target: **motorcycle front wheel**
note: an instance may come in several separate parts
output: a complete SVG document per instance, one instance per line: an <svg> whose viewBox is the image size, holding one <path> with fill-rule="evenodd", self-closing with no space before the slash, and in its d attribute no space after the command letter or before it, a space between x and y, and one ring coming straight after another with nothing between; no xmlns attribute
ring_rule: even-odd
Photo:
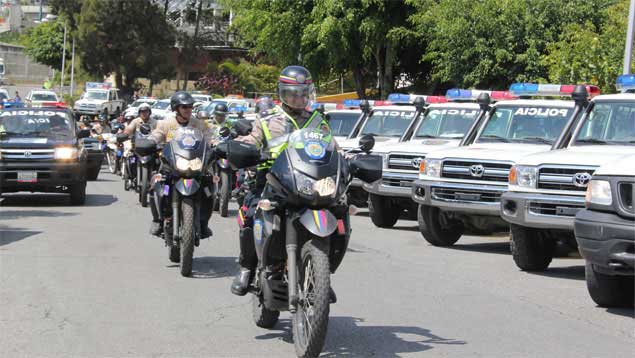
<svg viewBox="0 0 635 358"><path fill-rule="evenodd" d="M294 346L298 357L317 357L321 352L326 338L330 308L329 303L330 274L328 252L328 242L323 239L314 239L306 242L302 247L300 264L298 268L298 286L299 300L296 313L292 316Z"/></svg>
<svg viewBox="0 0 635 358"><path fill-rule="evenodd" d="M220 173L221 183L220 189L221 191L219 197L219 212L222 217L228 217L228 206L231 196L230 177L229 173L223 171Z"/></svg>
<svg viewBox="0 0 635 358"><path fill-rule="evenodd" d="M148 207L148 198L149 182L148 184L150 173L150 168L146 166L143 166L140 171L140 176L139 181L140 185L139 196L139 200L142 207Z"/></svg>
<svg viewBox="0 0 635 358"><path fill-rule="evenodd" d="M113 174L115 174L117 166L116 165L116 155L113 151L109 150L108 152L107 150L106 156L108 164L109 171Z"/></svg>
<svg viewBox="0 0 635 358"><path fill-rule="evenodd" d="M183 199L181 203L181 211L182 215L181 228L181 236L179 241L181 257L180 263L181 275L185 277L191 276L195 236L195 209L194 200L188 197Z"/></svg>

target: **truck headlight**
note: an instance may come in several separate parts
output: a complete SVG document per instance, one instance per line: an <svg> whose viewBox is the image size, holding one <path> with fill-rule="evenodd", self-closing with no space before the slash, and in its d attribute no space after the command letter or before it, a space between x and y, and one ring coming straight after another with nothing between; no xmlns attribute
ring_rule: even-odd
<svg viewBox="0 0 635 358"><path fill-rule="evenodd" d="M591 181L587 188L585 199L586 204L595 204L608 206L612 204L612 196L610 182L603 180L591 180Z"/></svg>
<svg viewBox="0 0 635 358"><path fill-rule="evenodd" d="M537 168L533 166L525 166L520 165L516 166L513 166L510 171L508 180L510 185L515 185L526 188L536 188L537 178Z"/></svg>
<svg viewBox="0 0 635 358"><path fill-rule="evenodd" d="M195 158L191 160L188 160L182 157L178 157L176 163L176 168L181 171L188 171L186 170L198 171L202 169L202 160L199 158Z"/></svg>
<svg viewBox="0 0 635 358"><path fill-rule="evenodd" d="M68 147L61 147L55 149L54 158L57 160L69 160L77 158L79 153L77 149L76 148Z"/></svg>
<svg viewBox="0 0 635 358"><path fill-rule="evenodd" d="M420 166L420 172L424 173L426 175L434 177L440 177L441 175L442 160L436 159L425 159L423 163L424 163L423 166Z"/></svg>

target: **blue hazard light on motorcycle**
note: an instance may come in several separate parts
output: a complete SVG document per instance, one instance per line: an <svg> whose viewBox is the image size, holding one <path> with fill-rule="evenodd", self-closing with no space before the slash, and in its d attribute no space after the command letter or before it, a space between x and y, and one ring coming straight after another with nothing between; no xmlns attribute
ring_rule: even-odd
<svg viewBox="0 0 635 358"><path fill-rule="evenodd" d="M621 91L634 90L635 90L635 74L625 74L627 75L622 75L617 78L616 83L616 88Z"/></svg>

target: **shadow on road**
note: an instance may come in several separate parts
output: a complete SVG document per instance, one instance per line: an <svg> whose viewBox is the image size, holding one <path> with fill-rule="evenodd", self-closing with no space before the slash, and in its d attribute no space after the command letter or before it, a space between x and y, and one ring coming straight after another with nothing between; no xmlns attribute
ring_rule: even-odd
<svg viewBox="0 0 635 358"><path fill-rule="evenodd" d="M359 325L365 321L359 318L349 317L330 317L326 342L321 357L399 357L405 353L417 353L433 349L435 345L465 345L466 341L445 338L435 335L429 330L424 328L411 326L381 326ZM254 337L259 340L272 339L280 339L292 345L291 320L280 320L270 333Z"/></svg>
<svg viewBox="0 0 635 358"><path fill-rule="evenodd" d="M607 308L606 311L608 313L633 318L635 318L635 310L632 308Z"/></svg>
<svg viewBox="0 0 635 358"><path fill-rule="evenodd" d="M498 254L510 255L510 249L509 242L488 242L486 243L462 244L456 244L446 248L453 250L467 251Z"/></svg>
<svg viewBox="0 0 635 358"><path fill-rule="evenodd" d="M66 194L21 194L12 194L4 196L2 204L3 207L15 206L16 207L31 207L70 206L70 196ZM107 206L116 202L118 199L112 195L96 194L86 194L86 203L82 206L95 207Z"/></svg>
<svg viewBox="0 0 635 358"><path fill-rule="evenodd" d="M552 267L548 268L544 271L540 272L526 272L529 274L548 277L564 279L585 280L585 269L584 265L575 265L577 266L559 267Z"/></svg>
<svg viewBox="0 0 635 358"><path fill-rule="evenodd" d="M398 225L393 227L390 229L405 231L419 231L419 229L418 225L412 226Z"/></svg>
<svg viewBox="0 0 635 358"><path fill-rule="evenodd" d="M193 267L192 278L219 278L233 276L237 274L239 269L236 261L236 257L214 257L209 256L205 257L194 257L193 262Z"/></svg>
<svg viewBox="0 0 635 358"><path fill-rule="evenodd" d="M76 213L66 212L46 210L2 210L0 213L0 220L13 220L21 218L30 217L59 217L72 216L79 215Z"/></svg>
<svg viewBox="0 0 635 358"><path fill-rule="evenodd" d="M31 236L41 233L41 231L34 231L26 230L18 228L11 228L4 226L0 226L0 246L7 245L24 239Z"/></svg>

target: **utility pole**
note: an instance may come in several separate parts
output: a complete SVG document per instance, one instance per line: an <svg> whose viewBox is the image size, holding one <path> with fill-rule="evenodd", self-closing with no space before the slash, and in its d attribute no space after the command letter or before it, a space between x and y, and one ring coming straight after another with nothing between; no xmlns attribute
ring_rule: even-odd
<svg viewBox="0 0 635 358"><path fill-rule="evenodd" d="M61 84L60 93L63 94L64 79L65 67L65 52L66 46L67 32L67 28L66 23L65 21L64 30L63 50L62 64L61 77Z"/></svg>
<svg viewBox="0 0 635 358"><path fill-rule="evenodd" d="M74 73L75 53L75 39L73 36L72 47L72 55L71 74L70 93L71 97L73 96L74 92Z"/></svg>
<svg viewBox="0 0 635 358"><path fill-rule="evenodd" d="M39 21L42 21L43 17L43 1L45 0L40 0L39 13Z"/></svg>
<svg viewBox="0 0 635 358"><path fill-rule="evenodd" d="M628 25L627 29L625 50L623 70L623 74L631 74L632 53L633 41L635 26L635 0L631 0L630 3L629 10Z"/></svg>

